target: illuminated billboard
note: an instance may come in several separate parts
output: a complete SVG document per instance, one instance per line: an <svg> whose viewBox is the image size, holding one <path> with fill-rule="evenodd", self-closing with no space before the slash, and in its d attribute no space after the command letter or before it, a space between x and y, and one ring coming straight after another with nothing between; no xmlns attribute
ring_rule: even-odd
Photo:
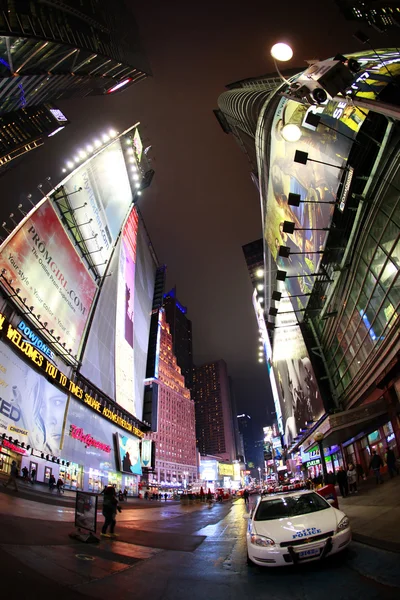
<svg viewBox="0 0 400 600"><path fill-rule="evenodd" d="M116 436L118 459L119 457L120 470L125 473L141 475L142 473L140 450L140 441L136 439L117 433Z"/></svg>
<svg viewBox="0 0 400 600"><path fill-rule="evenodd" d="M100 275L103 275L115 242L132 202L132 192L121 145L121 141L118 139L96 155L80 168L72 173L63 183L64 190L68 196L69 203L74 211L74 218L89 252L94 254L96 267Z"/></svg>
<svg viewBox="0 0 400 600"><path fill-rule="evenodd" d="M351 101L329 101L323 105L308 106L282 96L272 118L266 117L271 99L266 104L259 120L259 127L265 128L256 135L262 137L264 150L260 188L262 199L265 240L280 270L286 272L286 289L291 296L296 296L293 303L295 309L302 309L306 307L320 264L327 239L339 188L343 178L351 148L368 112L357 108ZM377 54L373 51L350 55L358 60L362 67L351 88L355 97L374 99L392 79L391 75L400 74L400 58L397 50L380 50ZM299 127L301 135L299 140L291 143L284 138L283 128L290 123ZM309 113L319 113L321 123L316 127L307 122ZM344 184L344 193L349 188L351 176L348 172ZM286 246L286 256L279 256L279 249ZM298 320L303 318L302 312L298 312ZM341 207L345 208L345 197Z"/></svg>
<svg viewBox="0 0 400 600"><path fill-rule="evenodd" d="M115 376L116 398L117 403L141 420L142 415L138 415L135 404L134 383L134 323L135 313L134 309L135 281L136 249L138 225L138 215L135 207L131 212L123 229L120 248L119 274L118 279L115 342Z"/></svg>
<svg viewBox="0 0 400 600"><path fill-rule="evenodd" d="M0 356L2 387L0 402L0 437L3 433L7 437L17 438L38 451L58 456L67 401L67 394L62 392L54 386L42 375L33 370L30 365L24 362L7 346L0 341Z"/></svg>
<svg viewBox="0 0 400 600"><path fill-rule="evenodd" d="M82 337L96 290L96 286L70 240L50 203L45 199L22 223L0 248L0 270L4 269L6 280L12 280L13 289L20 289L18 294L36 317L40 317L41 322L46 323L48 328L73 355L78 353Z"/></svg>
<svg viewBox="0 0 400 600"><path fill-rule="evenodd" d="M297 322L290 299L284 291L280 304L280 311L287 314L278 313L276 320L276 327L274 332L273 351L273 365L278 385L284 432L286 444L289 445L310 420L316 422L324 413L324 407L314 372L300 327Z"/></svg>

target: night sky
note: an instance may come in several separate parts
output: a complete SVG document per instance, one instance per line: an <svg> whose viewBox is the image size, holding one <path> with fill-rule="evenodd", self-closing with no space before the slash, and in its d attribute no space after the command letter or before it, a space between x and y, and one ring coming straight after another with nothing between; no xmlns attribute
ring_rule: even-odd
<svg viewBox="0 0 400 600"><path fill-rule="evenodd" d="M268 50L276 41L288 41L296 54L287 67L305 66L305 59L326 58L339 52L357 51L364 49L351 35L357 26L342 19L333 1L281 2L250 0L246 2L172 0L160 0L144 3L129 1L141 31L142 41L152 67L153 77L119 95L58 103L73 123L0 179L1 217L6 216L21 202L28 207L26 196L31 192L36 200L41 196L36 186L50 175L54 184L60 179L62 166L81 147L112 126L121 131L140 120L144 144L153 146L153 164L156 174L151 187L142 194L140 206L160 262L168 264L168 286L176 284L179 300L188 307L188 315L193 321L195 360L197 364L222 358L227 362L230 375L234 378L238 409L249 413L260 426L271 420L272 403L268 396L266 366L258 364L258 338L256 322L251 302L252 289L241 246L261 236L260 204L257 192L251 180L247 161L232 137L223 133L212 112L226 83L274 71ZM376 46L386 46L385 37L375 34Z"/></svg>

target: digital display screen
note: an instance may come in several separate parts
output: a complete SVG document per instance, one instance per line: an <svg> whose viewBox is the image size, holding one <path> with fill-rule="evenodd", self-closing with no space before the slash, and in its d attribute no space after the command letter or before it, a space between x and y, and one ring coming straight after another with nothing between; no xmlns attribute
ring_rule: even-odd
<svg viewBox="0 0 400 600"><path fill-rule="evenodd" d="M141 475L142 473L140 450L140 440L119 434L116 434L118 457L119 455L120 470L125 473Z"/></svg>

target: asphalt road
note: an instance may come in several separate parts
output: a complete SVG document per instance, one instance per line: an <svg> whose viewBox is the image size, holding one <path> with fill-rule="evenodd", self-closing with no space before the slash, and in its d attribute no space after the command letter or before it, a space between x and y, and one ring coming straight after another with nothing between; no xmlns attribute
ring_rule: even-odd
<svg viewBox="0 0 400 600"><path fill-rule="evenodd" d="M98 545L78 544L68 538L68 533L72 528L70 523L30 519L28 513L25 518L0 516L0 571L4 588L12 590L12 597L43 600L51 597L77 599L86 597L106 599L113 597L159 600L233 600L240 599L319 600L323 599L348 600L392 599L400 597L399 555L359 544L354 542L346 554L328 558L325 562L280 569L270 569L247 565L245 537L247 522L243 517L245 509L242 501L232 504L214 505L212 509L200 506L142 509L140 518L119 521L117 530L120 535L117 541L103 540Z"/></svg>

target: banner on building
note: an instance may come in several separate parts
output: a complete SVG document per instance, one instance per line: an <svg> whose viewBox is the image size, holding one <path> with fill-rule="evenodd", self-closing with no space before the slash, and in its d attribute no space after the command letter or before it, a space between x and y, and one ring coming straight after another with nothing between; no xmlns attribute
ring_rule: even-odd
<svg viewBox="0 0 400 600"><path fill-rule="evenodd" d="M2 246L0 253L0 270L4 269L6 280L12 280L13 289L19 289L18 295L42 323L47 323L47 330L53 330L54 337L58 338L72 354L77 355L96 289L96 286L62 226L54 210L48 201L44 201Z"/></svg>
<svg viewBox="0 0 400 600"><path fill-rule="evenodd" d="M144 438L141 442L141 466L145 468L151 468L152 466L152 448L153 444L152 440L144 440Z"/></svg>
<svg viewBox="0 0 400 600"><path fill-rule="evenodd" d="M140 451L140 441L136 439L117 433L115 438L117 445L117 449L120 465L120 470L125 473L141 475L142 473Z"/></svg>
<svg viewBox="0 0 400 600"><path fill-rule="evenodd" d="M59 455L59 451L67 400L67 395L48 382L45 377L39 374L26 364L7 346L0 341L0 366L1 378L0 403L0 434L5 433L22 441L36 450L52 455Z"/></svg>

